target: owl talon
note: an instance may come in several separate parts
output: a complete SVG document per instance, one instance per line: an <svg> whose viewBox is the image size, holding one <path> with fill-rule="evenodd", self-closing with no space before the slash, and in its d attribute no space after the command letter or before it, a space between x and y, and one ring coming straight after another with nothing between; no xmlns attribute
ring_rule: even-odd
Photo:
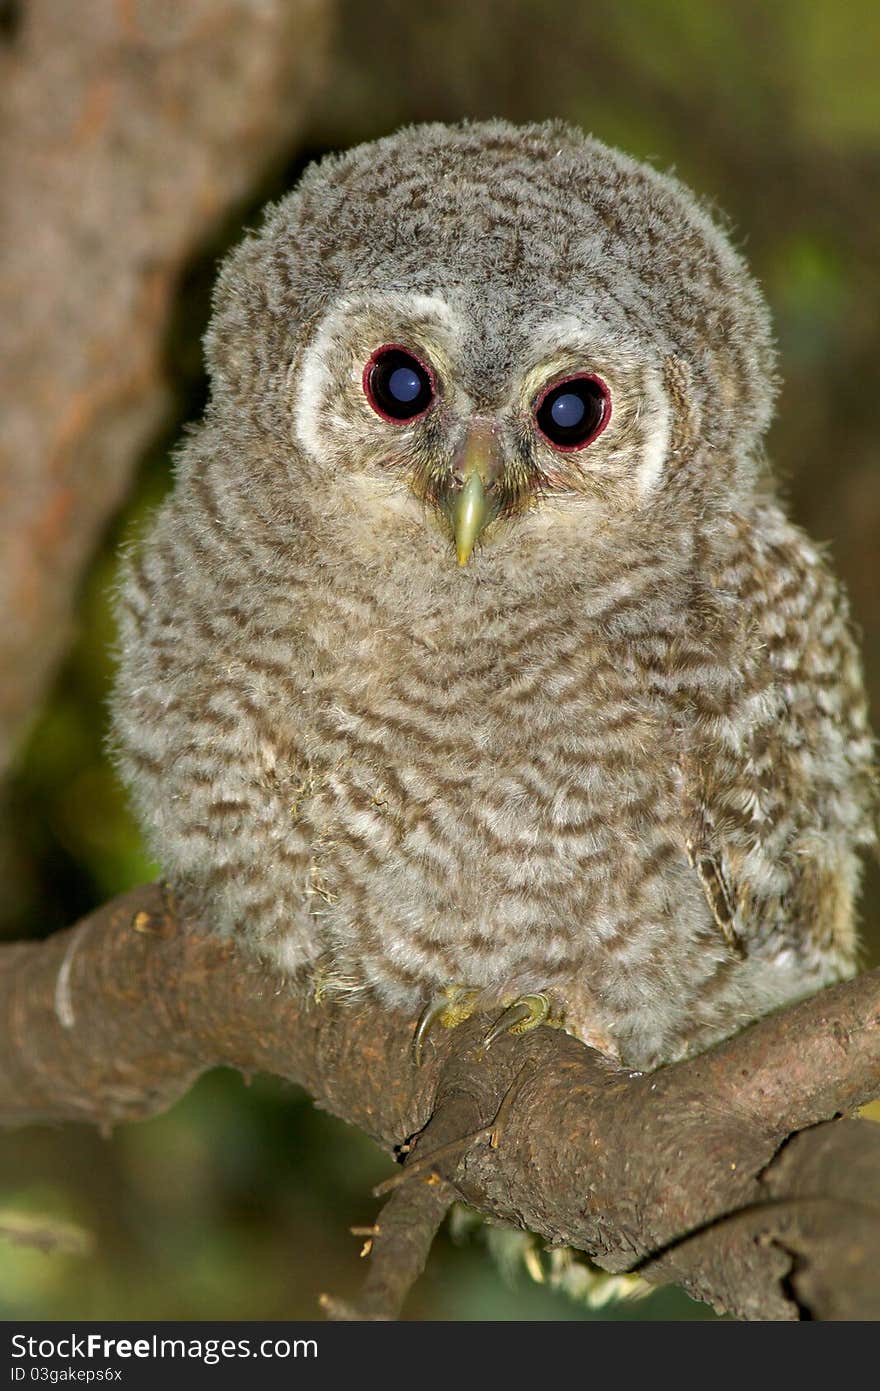
<svg viewBox="0 0 880 1391"><path fill-rule="evenodd" d="M482 1048L486 1052L496 1040L506 1032L516 1035L526 1033L546 1022L550 1013L550 1001L545 994L530 994L513 1001L504 1011L483 1039Z"/></svg>
<svg viewBox="0 0 880 1391"><path fill-rule="evenodd" d="M475 1009L478 992L461 985L452 985L431 1000L422 1012L417 1025L412 1044L412 1055L417 1068L422 1065L424 1044L435 1023L440 1022L442 1026L448 1029L454 1028L468 1019Z"/></svg>
<svg viewBox="0 0 880 1391"><path fill-rule="evenodd" d="M423 1047L431 1028L443 1012L447 1002L444 997L440 996L429 1002L420 1016L412 1043L412 1056L416 1067L421 1067L423 1062Z"/></svg>

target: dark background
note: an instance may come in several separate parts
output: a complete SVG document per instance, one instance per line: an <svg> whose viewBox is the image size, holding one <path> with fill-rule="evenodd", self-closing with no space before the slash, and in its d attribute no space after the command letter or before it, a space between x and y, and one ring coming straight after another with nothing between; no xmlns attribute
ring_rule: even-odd
<svg viewBox="0 0 880 1391"><path fill-rule="evenodd" d="M774 311L784 384L768 445L794 516L829 549L847 584L861 631L875 717L880 680L878 389L880 274L880 9L870 0L837 4L746 0L625 0L621 3L481 0L424 6L403 0L342 1L327 76L300 146L187 269L166 350L177 399L166 429L145 457L135 495L112 528L83 588L77 642L15 769L2 863L7 869L0 924L7 938L51 932L131 884L153 876L102 748L113 636L108 600L119 543L137 533L169 482L168 449L205 400L200 345L217 258L257 217L259 205L290 187L307 159L415 121L498 115L521 121L559 116L678 175L727 214ZM316 1110L306 1097L275 1082L214 1073L165 1116L103 1137L78 1126L5 1136L0 1153L0 1209L71 1225L90 1250L47 1253L11 1246L0 1266L0 1316L38 1318L311 1318L319 1291L352 1292L363 1271L349 1226L369 1224L377 1208L368 1189L389 1171L389 1161L360 1135ZM535 1283L527 1268L547 1274L547 1262L506 1248L506 1277L487 1258L482 1236L442 1237L407 1311L413 1319L596 1318L586 1307ZM694 1318L709 1312L669 1290L641 1302L607 1306L598 1317ZM872 871L864 900L865 962L880 960L880 890Z"/></svg>

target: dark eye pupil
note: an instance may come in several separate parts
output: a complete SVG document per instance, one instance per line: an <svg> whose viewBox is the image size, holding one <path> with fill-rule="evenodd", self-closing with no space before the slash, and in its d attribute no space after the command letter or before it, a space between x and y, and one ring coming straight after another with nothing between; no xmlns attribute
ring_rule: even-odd
<svg viewBox="0 0 880 1391"><path fill-rule="evenodd" d="M379 414L394 421L407 421L421 415L431 403L434 395L433 382L427 369L413 356L402 349L388 348L375 353L365 373L365 389L370 403Z"/></svg>
<svg viewBox="0 0 880 1391"><path fill-rule="evenodd" d="M600 382L592 377L584 376L565 381L547 392L541 400L536 413L537 426L550 443L560 448L575 448L587 445L599 432L607 421L608 403L607 393Z"/></svg>

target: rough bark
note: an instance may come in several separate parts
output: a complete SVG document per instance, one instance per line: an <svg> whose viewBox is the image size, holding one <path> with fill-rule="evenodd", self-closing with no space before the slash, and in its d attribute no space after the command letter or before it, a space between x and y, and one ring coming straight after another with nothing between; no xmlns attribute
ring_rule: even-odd
<svg viewBox="0 0 880 1391"><path fill-rule="evenodd" d="M0 463L0 770L69 638L77 584L101 528L122 500L135 463L169 407L162 355L178 277L188 258L272 160L286 150L301 126L322 65L332 0L187 0L186 5L129 0L28 0L0 33L0 167L3 171L3 224L0 230L0 345L5 397Z"/></svg>
<svg viewBox="0 0 880 1391"><path fill-rule="evenodd" d="M407 1159L384 1220L377 1221L376 1268L356 1309L327 1301L331 1316L391 1317L420 1267L446 1204L459 1196L492 1219L525 1226L549 1241L580 1247L610 1271L637 1269L654 1282L678 1282L692 1294L742 1318L880 1318L880 1126L848 1116L880 1091L880 972L875 971L766 1019L701 1057L644 1076L620 1070L564 1033L544 1028L521 1038L501 1038L487 1054L479 1046L487 1021L475 1020L435 1038L421 1069L411 1059L412 1020L350 1004L316 1003L303 991L263 970L197 924L179 922L157 886L147 886L104 906L75 927L38 944L15 944L0 951L0 1121L9 1124L78 1120L108 1126L167 1108L204 1070L218 1065L269 1072L302 1084L324 1106Z"/></svg>

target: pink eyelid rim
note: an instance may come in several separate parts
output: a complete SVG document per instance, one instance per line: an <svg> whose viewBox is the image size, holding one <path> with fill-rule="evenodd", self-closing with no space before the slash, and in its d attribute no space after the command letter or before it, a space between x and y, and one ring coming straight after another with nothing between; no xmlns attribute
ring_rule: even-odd
<svg viewBox="0 0 880 1391"><path fill-rule="evenodd" d="M579 372L550 382L541 392L534 406L533 415L536 430L543 440L557 452L577 452L588 447L603 433L611 419L612 411L612 403L610 390L604 380L594 374ZM602 417L596 429L584 441L565 445L556 443L545 434L538 423L538 414L547 396L568 383L578 381L590 381L598 387L604 402Z"/></svg>
<svg viewBox="0 0 880 1391"><path fill-rule="evenodd" d="M368 403L375 413L388 422L399 427L407 426L420 419L431 409L436 399L437 391L435 373L428 363L410 348L398 343L386 343L374 350L365 364L362 375L362 388ZM392 351L397 351L412 359L422 368L429 380L432 396L424 409L416 414L402 419L391 416L382 409L371 389L370 382L371 374L379 359L385 354Z"/></svg>

